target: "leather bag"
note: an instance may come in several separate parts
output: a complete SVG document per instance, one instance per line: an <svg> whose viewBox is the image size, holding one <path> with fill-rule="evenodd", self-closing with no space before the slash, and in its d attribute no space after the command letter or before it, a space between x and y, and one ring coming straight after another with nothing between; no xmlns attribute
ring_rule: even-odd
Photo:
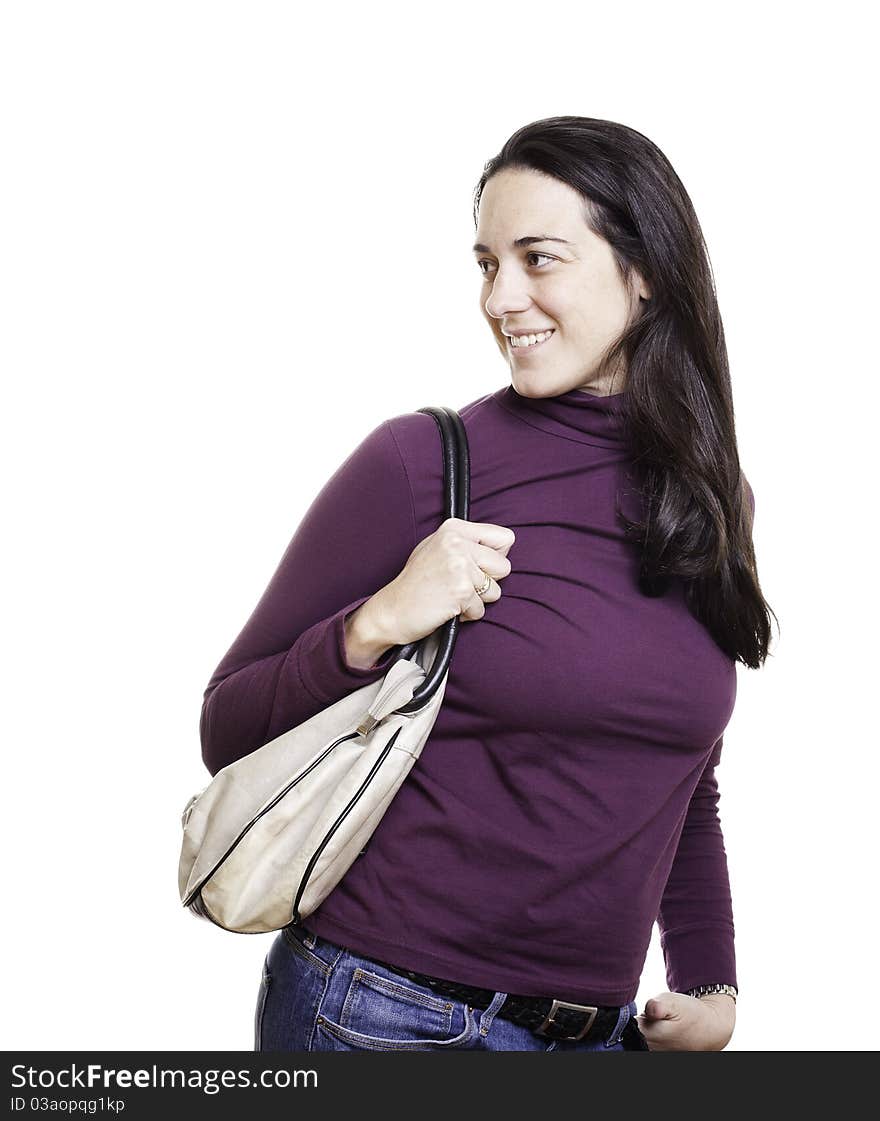
<svg viewBox="0 0 880 1121"><path fill-rule="evenodd" d="M456 615L427 637L404 646L382 679L364 686L219 771L207 787L188 801L182 815L183 836L178 873L180 899L186 909L226 930L241 933L266 933L300 921L318 907L361 853L422 750L437 717L444 694L460 619ZM439 428L443 450L445 517L469 518L469 451L465 428L456 410L443 406L429 406L416 410L433 416Z"/></svg>

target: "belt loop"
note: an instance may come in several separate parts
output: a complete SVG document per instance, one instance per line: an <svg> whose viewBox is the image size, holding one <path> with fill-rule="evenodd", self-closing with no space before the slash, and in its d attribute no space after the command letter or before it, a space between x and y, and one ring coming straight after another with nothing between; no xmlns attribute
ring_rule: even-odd
<svg viewBox="0 0 880 1121"><path fill-rule="evenodd" d="M487 1008L480 1014L480 1035L484 1037L487 1036L496 1015L506 999L508 994L503 992L496 992Z"/></svg>
<svg viewBox="0 0 880 1121"><path fill-rule="evenodd" d="M637 1011L637 1005L635 1000L626 1005L621 1007L617 1024L605 1044L607 1048L615 1045L619 1042L625 1028L631 1017L636 1015Z"/></svg>

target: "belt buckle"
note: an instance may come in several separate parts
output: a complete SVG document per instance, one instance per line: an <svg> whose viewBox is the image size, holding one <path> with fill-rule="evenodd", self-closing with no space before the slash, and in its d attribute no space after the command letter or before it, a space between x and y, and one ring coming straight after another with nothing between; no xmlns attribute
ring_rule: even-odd
<svg viewBox="0 0 880 1121"><path fill-rule="evenodd" d="M547 1016L540 1026L534 1030L534 1034L548 1038L564 1041L577 1041L583 1038L591 1028L598 1014L598 1008L594 1006L585 1006L565 1001L561 1001L554 998ZM561 1036L547 1034L546 1030L554 1021L554 1015L561 1007L590 1013L584 1028L575 1035Z"/></svg>

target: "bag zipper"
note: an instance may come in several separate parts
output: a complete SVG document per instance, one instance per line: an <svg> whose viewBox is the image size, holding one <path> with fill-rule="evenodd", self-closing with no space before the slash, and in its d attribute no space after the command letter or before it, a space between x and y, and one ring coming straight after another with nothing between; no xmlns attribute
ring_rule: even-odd
<svg viewBox="0 0 880 1121"><path fill-rule="evenodd" d="M306 866L293 906L293 916L290 922L295 925L301 921L298 911L299 904L317 860L330 840L361 797L380 766L390 752L403 727L403 725L396 730L359 788L328 831Z"/></svg>
<svg viewBox="0 0 880 1121"><path fill-rule="evenodd" d="M183 902L183 906L189 907L207 882L228 858L244 837L260 818L277 804L287 793L313 770L341 743L357 738L359 733L355 732L344 735L329 745L318 757L293 779L265 806L258 813L242 830L210 871L203 878Z"/></svg>

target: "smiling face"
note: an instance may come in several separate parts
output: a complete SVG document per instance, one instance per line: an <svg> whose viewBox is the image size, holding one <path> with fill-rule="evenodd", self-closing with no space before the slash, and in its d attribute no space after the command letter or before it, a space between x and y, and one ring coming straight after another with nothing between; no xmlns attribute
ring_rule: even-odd
<svg viewBox="0 0 880 1121"><path fill-rule="evenodd" d="M483 275L479 305L510 367L514 391L525 397L551 397L577 389L601 395L622 392L627 371L619 368L613 379L600 371L600 360L637 313L639 297L650 298L650 291L637 271L629 289L622 279L610 245L587 226L583 196L563 182L533 170L507 168L488 179L480 198L479 219L474 256ZM527 347L514 346L509 336L552 330L550 338Z"/></svg>

